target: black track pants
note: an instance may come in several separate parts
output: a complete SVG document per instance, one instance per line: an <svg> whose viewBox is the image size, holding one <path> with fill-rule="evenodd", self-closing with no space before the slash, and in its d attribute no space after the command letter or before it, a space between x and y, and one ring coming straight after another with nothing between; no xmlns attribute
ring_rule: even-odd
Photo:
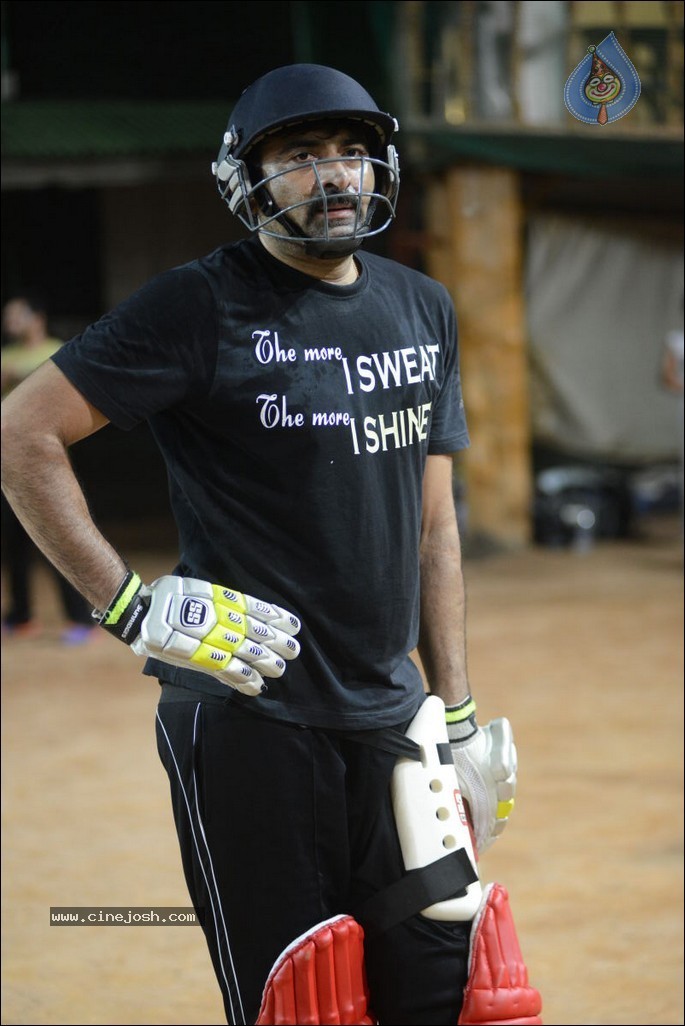
<svg viewBox="0 0 685 1026"><path fill-rule="evenodd" d="M404 875L389 795L389 782L396 756L331 732L292 725L260 717L232 702L198 701L191 692L164 687L157 715L158 749L170 780L172 801L187 885L206 937L230 1025L255 1023L267 975L281 950L307 929L338 913L353 913L362 901ZM366 960L371 1010L382 1024L431 1026L457 1023L467 971L469 924L436 923L418 915L366 942Z"/></svg>

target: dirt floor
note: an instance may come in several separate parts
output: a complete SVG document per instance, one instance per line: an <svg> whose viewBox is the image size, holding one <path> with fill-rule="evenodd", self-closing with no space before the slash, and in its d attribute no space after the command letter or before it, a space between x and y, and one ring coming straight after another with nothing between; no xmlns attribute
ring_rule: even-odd
<svg viewBox="0 0 685 1026"><path fill-rule="evenodd" d="M542 991L544 1024L683 1024L683 916L682 887L683 561L678 524L659 522L636 541L601 544L588 553L543 549L466 560L470 673L482 720L505 713L514 725L520 753L519 801L507 833L481 860L482 877L507 885L531 981ZM58 643L59 615L51 581L42 572L44 635L34 642L9 640L3 644L3 865L2 1024L28 1024L219 1024L226 1021L198 926L50 926L50 907L188 908L163 771L153 741L156 684L140 676L135 656L107 635L87 647L68 651ZM147 579L169 568L164 554L126 553Z"/></svg>

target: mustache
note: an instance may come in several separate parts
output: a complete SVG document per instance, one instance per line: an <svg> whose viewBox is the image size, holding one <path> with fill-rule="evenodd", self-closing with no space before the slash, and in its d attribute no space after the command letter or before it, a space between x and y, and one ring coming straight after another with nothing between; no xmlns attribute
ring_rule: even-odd
<svg viewBox="0 0 685 1026"><path fill-rule="evenodd" d="M360 198L356 188L350 191L342 192L335 190L326 190L326 199L321 198L311 201L309 208L311 214L324 213L328 205L339 207L345 206L354 211L358 209L360 202Z"/></svg>

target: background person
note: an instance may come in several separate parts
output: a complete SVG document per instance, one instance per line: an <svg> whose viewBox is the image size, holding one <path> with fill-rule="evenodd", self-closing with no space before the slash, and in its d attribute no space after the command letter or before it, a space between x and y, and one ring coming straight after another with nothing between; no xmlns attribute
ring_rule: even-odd
<svg viewBox="0 0 685 1026"><path fill-rule="evenodd" d="M49 335L46 304L37 293L26 291L10 299L3 307L2 328L6 343L1 350L1 381L3 398L18 384L47 360L61 347L62 341ZM33 638L41 632L41 626L33 615L32 586L32 572L38 553L35 546L3 496L2 501L2 557L7 576L7 595L9 606L2 619L3 635L21 638ZM55 571L54 575L67 624L60 635L65 644L79 644L96 636L88 603L61 574Z"/></svg>

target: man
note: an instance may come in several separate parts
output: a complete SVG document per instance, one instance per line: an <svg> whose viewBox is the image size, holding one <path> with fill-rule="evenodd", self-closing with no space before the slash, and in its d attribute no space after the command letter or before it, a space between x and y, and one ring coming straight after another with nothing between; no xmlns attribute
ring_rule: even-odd
<svg viewBox="0 0 685 1026"><path fill-rule="evenodd" d="M16 386L53 355L63 343L49 334L46 302L35 292L25 291L9 299L3 307L2 326L7 343L2 348L1 373L3 399ZM33 614L31 574L36 551L31 540L3 496L2 503L2 543L3 561L7 574L9 604L2 621L2 632L4 637L30 640L41 633L41 625ZM96 633L88 604L60 573L54 573L67 623L60 635L61 642L68 645L78 645L94 638Z"/></svg>
<svg viewBox="0 0 685 1026"><path fill-rule="evenodd" d="M4 406L6 492L45 552L95 604L101 625L149 657L144 671L162 683L157 722L159 752L168 771L186 879L204 929L230 1023L255 1023L268 973L281 951L316 924L349 912L368 930L365 955L372 1011L380 1023L456 1023L467 976L470 922L433 920L419 914L423 903L378 933L370 928L369 903L405 877L389 787L405 731L426 698L422 678L410 654L417 646L433 692L445 702L454 756L481 850L502 830L512 803L517 759L509 731L478 728L466 673L460 546L452 494L452 453L466 445L454 312L445 289L421 274L360 251L362 242L392 221L399 184L398 160L390 140L397 125L354 80L328 67L296 65L275 70L246 89L233 110L214 169L220 194L252 233L250 238L159 276L69 344ZM110 421L124 430L147 418L169 469L171 502L180 534L180 560L170 575L146 587L95 527L69 467L67 447Z"/></svg>
<svg viewBox="0 0 685 1026"><path fill-rule="evenodd" d="M28 291L8 299L3 308L2 321L3 334L6 340L2 350L1 377L3 398L11 389L56 352L62 344L61 340L51 336L48 331L46 303L36 294Z"/></svg>

